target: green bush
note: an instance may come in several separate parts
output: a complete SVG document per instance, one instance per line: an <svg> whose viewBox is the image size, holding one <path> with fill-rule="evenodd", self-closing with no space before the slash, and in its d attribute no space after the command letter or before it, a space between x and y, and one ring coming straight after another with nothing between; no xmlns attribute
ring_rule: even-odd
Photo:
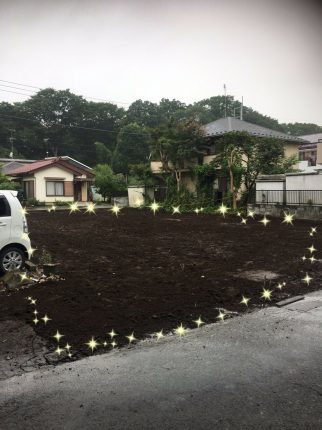
<svg viewBox="0 0 322 430"><path fill-rule="evenodd" d="M38 200L34 198L28 198L26 202L26 206L31 207L36 206L40 206L45 203L42 203Z"/></svg>
<svg viewBox="0 0 322 430"><path fill-rule="evenodd" d="M67 206L69 206L72 202L67 201L63 201L57 200L52 203L52 204L56 206L62 207Z"/></svg>

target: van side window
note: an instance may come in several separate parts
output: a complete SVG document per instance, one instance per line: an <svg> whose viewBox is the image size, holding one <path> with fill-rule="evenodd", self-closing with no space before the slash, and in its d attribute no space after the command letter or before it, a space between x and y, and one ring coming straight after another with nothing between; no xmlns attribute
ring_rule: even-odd
<svg viewBox="0 0 322 430"><path fill-rule="evenodd" d="M5 196L1 195L0 196L0 217L6 217L11 216L11 211L10 206Z"/></svg>

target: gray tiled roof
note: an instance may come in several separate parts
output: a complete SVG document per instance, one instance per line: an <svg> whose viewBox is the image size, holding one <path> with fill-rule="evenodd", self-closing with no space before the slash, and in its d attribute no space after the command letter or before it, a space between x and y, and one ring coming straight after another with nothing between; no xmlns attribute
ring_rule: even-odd
<svg viewBox="0 0 322 430"><path fill-rule="evenodd" d="M19 162L14 160L14 161L7 162L0 166L0 170L3 174L7 175L12 171L16 169L25 165L25 163Z"/></svg>
<svg viewBox="0 0 322 430"><path fill-rule="evenodd" d="M306 140L296 136L294 136L264 127L244 121L238 119L233 117L227 117L225 118L221 118L205 125L203 127L206 136L220 136L226 133L234 131L244 131L254 136L265 137L272 137L284 140L292 141L302 143L306 143Z"/></svg>
<svg viewBox="0 0 322 430"><path fill-rule="evenodd" d="M314 133L316 134L312 134L300 136L298 136L305 140L311 143L318 143L320 139L321 141L322 139L322 133Z"/></svg>

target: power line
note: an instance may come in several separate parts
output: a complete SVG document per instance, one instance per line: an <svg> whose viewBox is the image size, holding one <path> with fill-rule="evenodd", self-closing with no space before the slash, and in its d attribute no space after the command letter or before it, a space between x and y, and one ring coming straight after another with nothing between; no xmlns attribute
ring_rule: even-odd
<svg viewBox="0 0 322 430"><path fill-rule="evenodd" d="M9 93L18 94L26 96L31 96L31 94L21 93L13 91L1 89L0 87L0 91L6 92ZM21 90L23 90L22 88Z"/></svg>
<svg viewBox="0 0 322 430"><path fill-rule="evenodd" d="M95 128L80 126L69 125L60 123L57 123L53 125L56 126L60 126L65 128L69 128L80 129L96 131L114 133L119 133L119 131L104 129ZM31 122L35 122L43 126L44 126L39 120L35 119L28 118L15 116L11 115L7 115L0 112L0 116L12 119L23 120ZM135 135L141 135L141 133L137 133L125 132L122 134Z"/></svg>
<svg viewBox="0 0 322 430"><path fill-rule="evenodd" d="M39 87L33 86L31 85L23 84L11 81L4 80L0 79L1 82L4 82L18 85L28 87L37 89L41 90L41 88Z"/></svg>
<svg viewBox="0 0 322 430"><path fill-rule="evenodd" d="M86 98L103 101L104 102L116 104L130 105L133 104L129 102L117 101L109 100L101 98L94 97L88 96L84 96L82 97ZM36 89L40 90L44 90L45 89L40 87L24 84L12 81L8 81L6 80L0 79L0 82L3 82L18 85L23 87L27 87ZM17 88L23 90L25 90L22 88Z"/></svg>
<svg viewBox="0 0 322 430"><path fill-rule="evenodd" d="M11 88L20 90L25 91L33 92L34 94L36 93L32 90L22 88L10 85L0 84L1 87ZM25 94L28 95L30 94Z"/></svg>

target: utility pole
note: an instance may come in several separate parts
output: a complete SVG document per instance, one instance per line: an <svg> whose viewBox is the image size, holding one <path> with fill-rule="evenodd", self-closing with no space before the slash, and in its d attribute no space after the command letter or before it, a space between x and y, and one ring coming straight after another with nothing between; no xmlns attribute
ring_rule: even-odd
<svg viewBox="0 0 322 430"><path fill-rule="evenodd" d="M225 105L225 119L227 116L227 99L226 88L226 84L224 84L224 89Z"/></svg>
<svg viewBox="0 0 322 430"><path fill-rule="evenodd" d="M9 142L10 140L11 146L11 151L9 156L12 160L13 158L13 142L15 139L13 136L13 132L14 134L16 130L14 129L9 129L10 133Z"/></svg>

